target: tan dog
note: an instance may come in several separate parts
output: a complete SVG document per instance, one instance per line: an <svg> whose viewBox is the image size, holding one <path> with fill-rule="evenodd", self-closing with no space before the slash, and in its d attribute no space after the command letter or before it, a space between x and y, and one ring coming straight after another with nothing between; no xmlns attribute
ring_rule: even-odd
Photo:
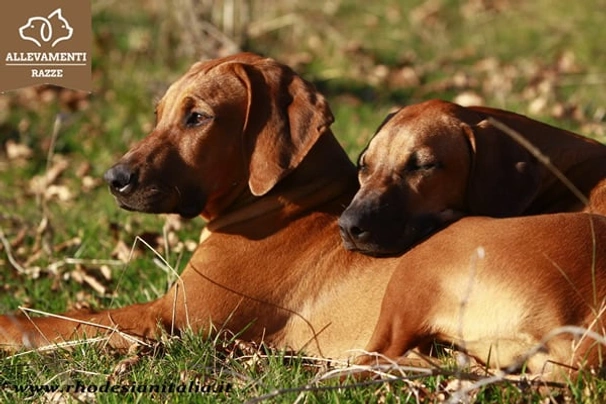
<svg viewBox="0 0 606 404"><path fill-rule="evenodd" d="M121 207L148 212L175 212L189 217L200 213L209 221L203 239L175 285L159 300L96 313L70 313L71 319L0 316L0 343L7 348L17 348L26 344L43 345L84 336L107 335L112 346L125 347L132 341L129 335L155 339L160 331L192 329L205 335L218 327L242 333L240 337L334 358L346 357L367 344L377 321L385 290L394 271L410 280L391 282L387 310L398 319L393 336L424 337L397 347L406 348L427 340L425 330L452 330L460 321L451 311L459 307L460 285L470 279L470 261L476 247L486 244L486 266L495 267L496 274L480 277L480 286L488 291L477 298L481 307L520 307L520 311L505 312L503 321L528 336L523 345L512 343L507 353L525 350L552 327L564 324L585 325L594 304L586 295L592 257L585 253L591 241L588 215L517 219L506 222L465 219L400 258L375 259L343 249L336 220L358 189L355 169L330 131L332 116L324 98L290 69L269 59L243 54L196 65L170 88L157 107L157 127L105 175ZM501 329L492 326L475 312L465 319L478 326L475 335L489 334L497 338ZM603 285L603 247L597 243L596 279ZM572 360L572 350L558 347L543 357ZM416 328L407 326L399 314L407 310L420 316ZM393 290L402 293L412 290L406 308L396 304ZM593 222L598 235L603 238L606 226L601 218ZM446 294L448 280L456 281L457 294ZM445 260L450 263L443 277L437 270ZM555 238L554 227L568 236L560 240ZM529 268L540 267L543 275L537 277ZM604 294L600 288L595 296L599 303ZM524 239L532 232L535 244ZM521 322L524 312L533 318ZM371 346L383 348L376 338ZM516 251L515 260L505 252Z"/></svg>
<svg viewBox="0 0 606 404"><path fill-rule="evenodd" d="M542 373L545 379L565 380L583 366L596 369L603 366L606 300L606 217L575 213L556 214L502 219L471 217L462 219L437 233L404 255L405 264L398 267L389 284L383 303L380 319L367 350L384 355L378 362L386 362L385 358L396 361L403 365L421 365L422 361L405 357L406 352L414 348L428 351L434 341L439 341L464 351L484 364L494 368L520 369L524 365L531 374ZM375 364L376 356L369 355L358 360L362 364ZM579 327L574 338L567 326Z"/></svg>
<svg viewBox="0 0 606 404"><path fill-rule="evenodd" d="M217 327L243 333L241 337L330 357L345 357L352 354L347 350L363 348L371 336L391 270L372 268L371 259L343 250L336 220L358 188L355 168L330 131L333 116L324 98L289 68L274 61L250 54L240 55L197 64L169 88L157 107L157 124L151 134L131 149L105 176L120 206L126 209L152 213L173 212L189 217L201 214L208 222L203 240L176 283L163 297L155 301L97 313L70 313L68 317L88 324L50 317L27 319L21 316L0 316L0 342L5 346L42 345L85 336L110 335L112 346L127 347L132 341L127 334L142 338L156 338L160 329L180 331L189 327L205 335Z"/></svg>
<svg viewBox="0 0 606 404"><path fill-rule="evenodd" d="M377 253L390 254L402 252L421 239L441 227L463 216L471 215L505 217L571 211L588 211L606 214L606 145L510 112L483 107L466 107L440 100L433 100L403 108L386 119L359 159L360 180L364 187L341 218L341 229L360 250L366 246ZM526 149L490 123L487 118L493 118L518 132L542 152L589 200L588 207ZM389 210L390 214L381 214L382 220L378 219L378 210Z"/></svg>

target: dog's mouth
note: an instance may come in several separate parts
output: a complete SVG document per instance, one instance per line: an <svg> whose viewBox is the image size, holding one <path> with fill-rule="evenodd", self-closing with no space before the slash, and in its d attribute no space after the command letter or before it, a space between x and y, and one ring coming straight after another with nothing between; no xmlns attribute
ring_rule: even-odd
<svg viewBox="0 0 606 404"><path fill-rule="evenodd" d="M363 239L363 240L353 235L345 229L341 228L340 233L344 248L350 251L356 252L375 257L387 257L397 255L403 252L405 249L400 246L400 242L395 244L387 240L394 240L390 237L383 237L384 234L373 233Z"/></svg>
<svg viewBox="0 0 606 404"><path fill-rule="evenodd" d="M450 213L444 215L438 214L422 214L405 221L399 221L394 219L381 221L385 225L378 225L363 238L358 235L353 235L346 229L340 228L340 232L344 247L348 250L357 252L374 257L388 257L401 255L421 242L446 225L444 217L451 217Z"/></svg>
<svg viewBox="0 0 606 404"><path fill-rule="evenodd" d="M172 213L177 214L186 219L191 219L200 215L204 209L204 205L195 203L181 204L175 206L167 200L163 200L160 198L156 198L152 201L148 200L144 201L133 201L128 198L121 197L120 195L116 195L116 199L118 206L122 209L129 211L153 214ZM172 204L175 207L171 207Z"/></svg>
<svg viewBox="0 0 606 404"><path fill-rule="evenodd" d="M130 211L133 211L147 213L168 213L166 207L170 199L175 199L166 193L156 188L142 189L129 189L129 192L123 192L110 187L110 191L114 196L120 208Z"/></svg>
<svg viewBox="0 0 606 404"><path fill-rule="evenodd" d="M190 189L185 187L172 184L146 184L141 182L138 180L129 180L128 183L118 186L114 183L110 183L109 189L120 208L129 211L153 214L161 214L166 213L177 214L187 219L190 219L200 215L203 211L205 207L207 198L205 197L204 193L197 189Z"/></svg>
<svg viewBox="0 0 606 404"><path fill-rule="evenodd" d="M203 211L205 203L205 198L185 196L175 187L169 187L161 188L156 186L142 187L132 187L126 192L110 187L110 191L114 196L119 207L125 210L130 211L154 214L169 213L174 213L189 219L197 216Z"/></svg>
<svg viewBox="0 0 606 404"><path fill-rule="evenodd" d="M343 241L344 248L350 251L363 254L369 256L377 258L385 258L399 255L403 252L399 250L392 250L386 249L381 246L374 244L357 245L351 240L342 239Z"/></svg>

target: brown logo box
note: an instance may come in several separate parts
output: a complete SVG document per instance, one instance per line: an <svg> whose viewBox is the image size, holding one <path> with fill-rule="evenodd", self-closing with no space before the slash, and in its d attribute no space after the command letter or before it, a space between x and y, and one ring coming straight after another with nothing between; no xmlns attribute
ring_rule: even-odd
<svg viewBox="0 0 606 404"><path fill-rule="evenodd" d="M44 84L51 84L90 92L92 88L91 61L92 28L91 23L91 4L89 0L19 0L11 3L11 7L4 7L0 20L0 91L6 91L29 86Z"/></svg>

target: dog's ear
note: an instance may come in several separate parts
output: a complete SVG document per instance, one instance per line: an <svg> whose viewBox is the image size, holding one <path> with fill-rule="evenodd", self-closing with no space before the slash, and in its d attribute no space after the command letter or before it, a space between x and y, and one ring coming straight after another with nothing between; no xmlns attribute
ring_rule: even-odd
<svg viewBox="0 0 606 404"><path fill-rule="evenodd" d="M540 181L540 173L538 163L533 156L513 139L493 126L488 121L484 120L472 126L463 123L463 130L469 141L472 155L472 165L467 188L467 203L470 214L498 217L506 217L520 215L531 203L538 192Z"/></svg>
<svg viewBox="0 0 606 404"><path fill-rule="evenodd" d="M305 81L292 70L269 59L265 59L262 63L240 65L242 69L240 76L246 83L248 92L248 104L244 130L245 153L249 156L249 186L252 193L258 196L266 194L282 179L297 167L322 134L326 132L335 119L324 97L309 83Z"/></svg>

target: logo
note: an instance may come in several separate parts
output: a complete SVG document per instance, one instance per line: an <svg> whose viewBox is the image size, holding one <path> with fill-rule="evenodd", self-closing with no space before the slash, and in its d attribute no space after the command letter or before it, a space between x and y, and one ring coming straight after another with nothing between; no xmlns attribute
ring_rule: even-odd
<svg viewBox="0 0 606 404"><path fill-rule="evenodd" d="M19 28L19 33L22 39L34 42L38 47L42 47L41 41L45 43L52 41L51 47L55 47L56 44L62 41L70 39L73 33L73 29L62 15L62 10L59 8L46 17L30 17L26 24Z"/></svg>
<svg viewBox="0 0 606 404"><path fill-rule="evenodd" d="M91 91L92 86L90 49L92 44L91 5L89 1L57 0L20 0L4 10L0 20L0 35L3 39L0 43L0 92L34 85L49 84L87 91Z"/></svg>

